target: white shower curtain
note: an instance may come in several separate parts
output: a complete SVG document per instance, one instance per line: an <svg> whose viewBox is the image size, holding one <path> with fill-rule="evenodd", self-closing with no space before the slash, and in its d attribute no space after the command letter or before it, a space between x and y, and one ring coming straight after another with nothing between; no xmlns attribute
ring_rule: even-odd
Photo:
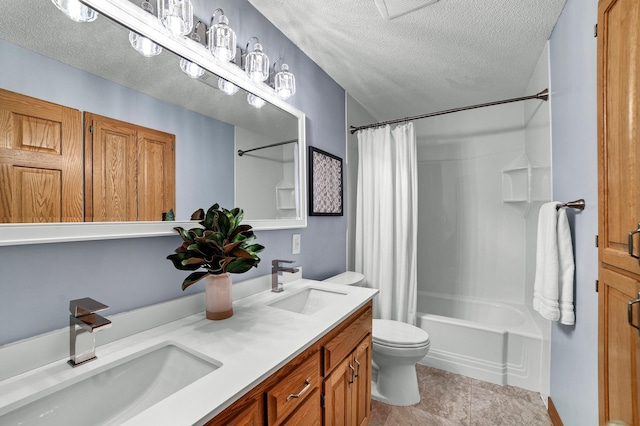
<svg viewBox="0 0 640 426"><path fill-rule="evenodd" d="M412 122L395 128L387 127L363 130L357 133L359 154L357 188L355 260L355 270L364 274L368 286L380 290L374 306L374 318L389 319L415 324L417 293L417 153L414 128Z"/></svg>

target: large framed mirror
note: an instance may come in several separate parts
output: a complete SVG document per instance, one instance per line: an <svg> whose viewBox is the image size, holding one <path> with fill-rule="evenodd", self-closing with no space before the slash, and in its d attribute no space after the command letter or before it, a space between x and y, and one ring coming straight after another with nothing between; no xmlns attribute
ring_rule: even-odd
<svg viewBox="0 0 640 426"><path fill-rule="evenodd" d="M224 206L238 206L244 208L246 221L257 229L280 229L306 226L305 117L303 113L277 97L267 84L253 82L234 64L217 62L203 45L188 38L170 35L156 18L128 0L81 0L99 13L98 19L90 23L77 23L70 20L48 0L0 0L0 54L3 58L3 66L0 70L0 89L127 122L172 134L175 140L175 222L157 220L101 222L95 217L85 217L83 222L15 223L5 220L0 225L0 245L171 235L175 226L190 226L189 217L194 210L219 202ZM131 48L128 37L130 30L144 36L163 47L161 55L147 59ZM179 69L182 58L198 65L205 71L199 78L189 78ZM220 77L241 89L230 97L217 88ZM250 94L266 101L262 108L254 108L246 102Z"/></svg>

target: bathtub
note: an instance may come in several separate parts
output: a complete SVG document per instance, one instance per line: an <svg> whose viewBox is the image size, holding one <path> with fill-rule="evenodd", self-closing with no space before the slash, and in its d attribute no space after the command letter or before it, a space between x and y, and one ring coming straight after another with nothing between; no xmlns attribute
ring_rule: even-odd
<svg viewBox="0 0 640 426"><path fill-rule="evenodd" d="M468 299L425 291L418 291L417 314L416 325L429 333L431 345L429 352L419 363L497 384L506 384L540 392L540 380L542 349L542 334L535 322L529 309L523 305L511 304L486 300Z"/></svg>

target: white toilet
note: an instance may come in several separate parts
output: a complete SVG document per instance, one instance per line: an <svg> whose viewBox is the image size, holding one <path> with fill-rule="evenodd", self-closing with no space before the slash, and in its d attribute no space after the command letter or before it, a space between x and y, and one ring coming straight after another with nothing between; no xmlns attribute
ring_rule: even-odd
<svg viewBox="0 0 640 426"><path fill-rule="evenodd" d="M396 321L378 319L374 319L372 336L373 344L372 354L374 378L377 369L377 378L372 383L372 398L391 405L404 406L415 404L420 401L419 391L415 366L428 352L430 345L429 334L425 331L412 325ZM325 280L327 282L346 285L362 285L365 277L360 273L348 271Z"/></svg>

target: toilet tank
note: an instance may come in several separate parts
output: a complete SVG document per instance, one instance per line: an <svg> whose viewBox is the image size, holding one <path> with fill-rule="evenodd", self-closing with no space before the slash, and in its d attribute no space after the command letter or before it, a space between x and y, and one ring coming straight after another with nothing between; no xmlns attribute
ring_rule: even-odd
<svg viewBox="0 0 640 426"><path fill-rule="evenodd" d="M344 285L349 285L364 286L364 276L362 273L351 271L345 272L326 279L323 281L327 282Z"/></svg>

